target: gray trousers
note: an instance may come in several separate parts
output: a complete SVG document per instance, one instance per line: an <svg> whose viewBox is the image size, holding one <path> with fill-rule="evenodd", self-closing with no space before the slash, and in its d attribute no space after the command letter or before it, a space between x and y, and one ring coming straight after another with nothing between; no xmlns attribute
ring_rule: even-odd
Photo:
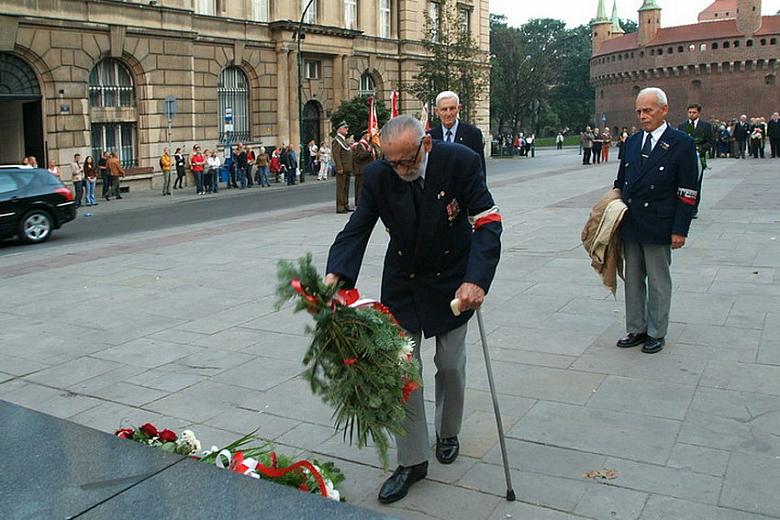
<svg viewBox="0 0 780 520"><path fill-rule="evenodd" d="M166 171L163 171L163 180L162 195L165 195L170 193L171 185L171 170Z"/></svg>
<svg viewBox="0 0 780 520"><path fill-rule="evenodd" d="M654 338L661 338L666 336L669 318L672 290L672 284L670 271L671 259L671 245L645 244L625 239L623 245L625 264L625 285L626 331L630 333L645 333Z"/></svg>
<svg viewBox="0 0 780 520"><path fill-rule="evenodd" d="M436 351L434 360L437 370L435 378L435 420L436 432L443 438L458 436L462 422L464 404L466 352L465 343L467 323L459 327L442 335L436 336ZM406 416L404 422L405 435L396 439L398 464L402 466L411 466L427 461L430 453L430 444L424 404L423 388L413 392L406 404ZM415 343L414 356L422 365L420 353L421 332L410 334Z"/></svg>

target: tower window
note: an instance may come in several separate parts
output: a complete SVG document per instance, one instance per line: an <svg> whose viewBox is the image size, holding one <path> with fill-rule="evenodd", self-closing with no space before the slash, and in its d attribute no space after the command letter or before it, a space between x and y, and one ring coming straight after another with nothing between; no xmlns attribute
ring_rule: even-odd
<svg viewBox="0 0 780 520"><path fill-rule="evenodd" d="M733 47L736 48L740 46L740 42L737 40L736 39L733 43Z"/></svg>
<svg viewBox="0 0 780 520"><path fill-rule="evenodd" d="M746 46L748 47L752 47L753 45L753 40L750 39L746 41Z"/></svg>
<svg viewBox="0 0 780 520"><path fill-rule="evenodd" d="M711 47L713 50L717 50L718 48L718 44L717 42L713 42Z"/></svg>
<svg viewBox="0 0 780 520"><path fill-rule="evenodd" d="M730 47L730 42L726 41L727 42L723 42L723 48L726 49Z"/></svg>

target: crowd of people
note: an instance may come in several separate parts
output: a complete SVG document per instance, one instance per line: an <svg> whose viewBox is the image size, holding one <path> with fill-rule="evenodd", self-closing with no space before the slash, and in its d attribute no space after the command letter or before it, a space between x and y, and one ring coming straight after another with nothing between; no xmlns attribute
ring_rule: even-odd
<svg viewBox="0 0 780 520"><path fill-rule="evenodd" d="M521 132L515 135L509 134L499 134L494 137L493 145L498 148L497 155L504 155L522 157L535 157L535 137L534 133L528 132Z"/></svg>
<svg viewBox="0 0 780 520"><path fill-rule="evenodd" d="M780 158L780 113L776 112L768 119L760 116L749 118L746 114L725 121L714 117L707 121L703 132L698 132L695 137L705 169L707 158L726 158L745 159L750 156L756 159L765 157ZM609 128L599 129L588 126L580 135L580 146L584 164L596 164L609 161L609 147L614 146L618 147L618 159L622 158L623 145L629 137L637 132L637 127L624 127L612 134ZM691 128L699 118L689 119L689 121L682 123L678 129L692 135L695 128ZM702 108L695 104L691 107L698 107L698 114Z"/></svg>

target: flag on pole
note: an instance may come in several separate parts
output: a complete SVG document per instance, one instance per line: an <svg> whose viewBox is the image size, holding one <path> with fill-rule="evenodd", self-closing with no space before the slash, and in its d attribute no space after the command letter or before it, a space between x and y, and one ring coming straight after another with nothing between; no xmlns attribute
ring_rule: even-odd
<svg viewBox="0 0 780 520"><path fill-rule="evenodd" d="M368 127L369 137L369 141L373 142L379 146L379 125L373 96L368 97L369 108Z"/></svg>
<svg viewBox="0 0 780 520"><path fill-rule="evenodd" d="M429 112L428 103L424 103L422 108L421 119L425 132L429 132L431 129L429 118Z"/></svg>
<svg viewBox="0 0 780 520"><path fill-rule="evenodd" d="M396 90L394 90L391 97L392 114L391 117L394 118L398 116L399 114L399 92Z"/></svg>

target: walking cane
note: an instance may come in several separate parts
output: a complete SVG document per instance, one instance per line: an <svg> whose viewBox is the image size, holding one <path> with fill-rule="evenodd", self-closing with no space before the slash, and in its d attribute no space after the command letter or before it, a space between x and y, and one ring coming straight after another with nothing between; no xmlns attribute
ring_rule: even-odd
<svg viewBox="0 0 780 520"><path fill-rule="evenodd" d="M490 391L496 420L501 451L507 488L506 497L506 501L515 501L516 497L513 489L502 422L493 375L487 343L481 309L477 308L476 314L485 361ZM450 306L453 313L456 316L461 315L460 300L456 298L451 301Z"/></svg>

